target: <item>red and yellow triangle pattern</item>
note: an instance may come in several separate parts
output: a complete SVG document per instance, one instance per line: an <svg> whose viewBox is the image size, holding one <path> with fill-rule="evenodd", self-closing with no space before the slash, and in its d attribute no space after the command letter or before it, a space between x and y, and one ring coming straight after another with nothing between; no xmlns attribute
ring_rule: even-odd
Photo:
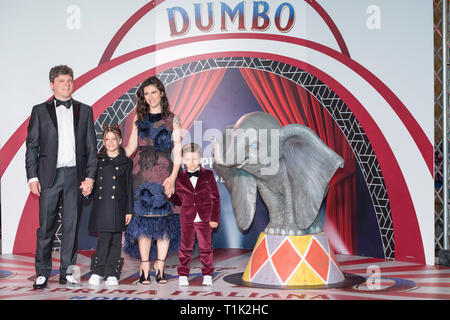
<svg viewBox="0 0 450 320"><path fill-rule="evenodd" d="M249 262L248 263L242 279L247 282L256 284L288 286L321 285L336 283L346 280L342 273L334 258L334 254L329 244L328 239L325 233L304 235L305 236L284 236L261 233L258 239Z"/></svg>

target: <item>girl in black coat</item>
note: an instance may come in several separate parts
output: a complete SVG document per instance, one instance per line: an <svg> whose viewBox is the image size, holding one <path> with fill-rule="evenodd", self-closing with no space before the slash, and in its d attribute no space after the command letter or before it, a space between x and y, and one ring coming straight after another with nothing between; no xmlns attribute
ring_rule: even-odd
<svg viewBox="0 0 450 320"><path fill-rule="evenodd" d="M94 201L89 223L89 233L99 233L96 253L92 255L91 268L91 276L89 280L89 284L98 286L104 277L107 285L118 285L118 281L123 264L123 258L121 258L122 233L131 219L133 207L132 183L132 172L133 164L131 160L127 158L124 151L120 146L122 140L119 126L116 124L112 126L103 125L103 142L104 146L98 154L97 177L95 184L95 189L93 195Z"/></svg>

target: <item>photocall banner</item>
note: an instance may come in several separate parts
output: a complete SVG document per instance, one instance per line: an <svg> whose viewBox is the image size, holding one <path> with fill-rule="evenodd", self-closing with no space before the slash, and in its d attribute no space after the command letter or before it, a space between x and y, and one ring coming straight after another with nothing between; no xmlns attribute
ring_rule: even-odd
<svg viewBox="0 0 450 320"><path fill-rule="evenodd" d="M191 0L127 1L21 1L2 3L0 37L2 49L0 86L3 92L1 126L1 202L2 254L34 252L38 222L38 199L29 192L25 171L25 138L32 106L52 98L47 72L55 65L66 64L73 68L75 80L74 98L92 106L99 147L101 147L101 125L120 122L127 144L135 110L135 91L140 82L150 76L158 76L166 86L172 111L180 116L184 132L183 143L192 141L203 145L204 167L212 169L212 139L247 112L262 111L275 115L281 125L296 123L308 126L331 148L345 159L345 166L333 177L319 216L335 252L341 253L434 264L434 200L433 159L434 131L433 92L433 10L431 1L346 0L248 1L229 0L215 1ZM237 228L228 191L218 177L217 181L221 197L221 219L219 228L213 235L214 246L228 248L253 248L257 238L268 222L267 209L258 195L255 219L248 231ZM79 225L79 249L95 248L96 238L86 232L91 205L85 203Z"/></svg>

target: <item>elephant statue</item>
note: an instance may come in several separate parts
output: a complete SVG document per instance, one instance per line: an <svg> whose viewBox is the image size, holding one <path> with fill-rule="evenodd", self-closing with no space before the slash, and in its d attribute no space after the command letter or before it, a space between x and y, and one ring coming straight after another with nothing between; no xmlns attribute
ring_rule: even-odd
<svg viewBox="0 0 450 320"><path fill-rule="evenodd" d="M321 204L328 191L329 182L338 169L343 167L344 160L332 150L308 127L298 124L291 124L281 127L275 117L266 112L251 112L241 117L234 125L226 127L222 137L222 141L215 141L213 167L215 171L223 180L230 193L233 209L239 228L245 231L249 228L255 216L257 189L268 210L270 219L264 233L287 236L303 235L307 233L318 233L322 231L323 227L317 220Z"/></svg>

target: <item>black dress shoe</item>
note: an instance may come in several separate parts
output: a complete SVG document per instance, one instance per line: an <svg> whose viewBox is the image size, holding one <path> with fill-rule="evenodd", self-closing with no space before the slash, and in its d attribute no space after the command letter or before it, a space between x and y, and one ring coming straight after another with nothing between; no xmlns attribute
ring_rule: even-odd
<svg viewBox="0 0 450 320"><path fill-rule="evenodd" d="M38 278L44 277L42 276L39 277L37 277L33 284L33 288L36 289L42 289L46 287L47 285L48 278L44 276L45 280L43 283L39 283L39 285L37 282Z"/></svg>

